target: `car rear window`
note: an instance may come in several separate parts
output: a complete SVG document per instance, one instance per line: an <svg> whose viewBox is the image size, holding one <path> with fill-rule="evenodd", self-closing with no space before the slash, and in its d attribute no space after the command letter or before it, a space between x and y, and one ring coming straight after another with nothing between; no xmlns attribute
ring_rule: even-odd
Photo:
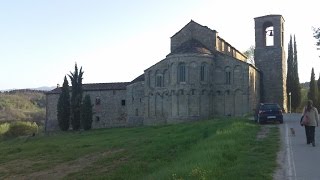
<svg viewBox="0 0 320 180"><path fill-rule="evenodd" d="M277 110L280 109L279 105L275 104L265 104L261 106L261 110L271 110L269 109L273 110Z"/></svg>

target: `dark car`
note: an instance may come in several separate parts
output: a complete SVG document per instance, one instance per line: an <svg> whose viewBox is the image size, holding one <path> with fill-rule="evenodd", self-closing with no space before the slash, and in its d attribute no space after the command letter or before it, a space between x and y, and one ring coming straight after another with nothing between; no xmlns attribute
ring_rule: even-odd
<svg viewBox="0 0 320 180"><path fill-rule="evenodd" d="M274 122L279 121L282 125L283 121L283 115L281 107L276 103L260 103L257 109L255 117L256 121L261 124L265 122Z"/></svg>

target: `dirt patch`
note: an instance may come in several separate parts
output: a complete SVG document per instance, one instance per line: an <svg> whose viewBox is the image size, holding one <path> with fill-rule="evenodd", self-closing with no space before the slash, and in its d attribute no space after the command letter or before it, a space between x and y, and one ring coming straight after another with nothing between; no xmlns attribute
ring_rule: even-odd
<svg viewBox="0 0 320 180"><path fill-rule="evenodd" d="M261 140L267 137L270 131L270 127L265 125L263 126L261 126L261 128L259 132L258 133L256 138L258 139L256 140Z"/></svg>
<svg viewBox="0 0 320 180"><path fill-rule="evenodd" d="M64 163L59 164L52 168L46 170L35 172L28 174L28 173L24 171L23 175L16 175L5 178L7 179L42 179L40 180L44 179L48 180L53 179L61 179L71 173L74 173L80 171L86 167L91 165L99 159L105 157L111 156L113 154L124 151L122 150L124 149L120 149L116 150L109 150L105 152L96 153L90 154L72 161L71 161ZM21 170L30 167L39 162L23 161L13 161L8 164L4 165L6 167L0 166L0 170L4 170L9 168L13 166L16 168L21 165L22 165L23 168L18 168ZM119 161L123 161L126 159L124 158L120 158ZM110 165L110 167L106 169L113 169ZM112 166L115 166L114 163Z"/></svg>

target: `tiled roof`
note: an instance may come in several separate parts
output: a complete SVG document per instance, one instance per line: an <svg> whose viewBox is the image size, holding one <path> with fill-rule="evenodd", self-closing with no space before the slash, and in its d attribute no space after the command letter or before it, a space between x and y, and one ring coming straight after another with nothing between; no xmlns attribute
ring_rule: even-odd
<svg viewBox="0 0 320 180"><path fill-rule="evenodd" d="M208 54L214 54L211 51L200 42L198 40L192 39L183 43L177 48L170 53L171 54L178 54L191 53Z"/></svg>
<svg viewBox="0 0 320 180"><path fill-rule="evenodd" d="M143 74L139 76L132 81L131 80L130 84L142 81L146 80L145 79L144 74Z"/></svg>
<svg viewBox="0 0 320 180"><path fill-rule="evenodd" d="M82 85L83 91L91 91L108 90L125 90L127 85L131 84L129 83L131 82L120 82L116 83L100 83L84 84ZM61 87L57 88L56 88L51 91L47 92L47 94L60 94L61 92ZM70 89L71 92L71 87L69 87Z"/></svg>

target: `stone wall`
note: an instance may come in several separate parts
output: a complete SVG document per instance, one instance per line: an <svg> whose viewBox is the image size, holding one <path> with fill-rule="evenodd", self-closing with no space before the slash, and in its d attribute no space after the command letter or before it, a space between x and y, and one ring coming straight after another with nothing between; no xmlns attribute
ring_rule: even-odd
<svg viewBox="0 0 320 180"><path fill-rule="evenodd" d="M262 94L261 101L264 102L278 103L284 110L287 110L286 73L286 61L284 47L283 43L284 29L284 20L281 15L270 15L266 16L255 18L255 30L256 38L255 36L256 46L254 54L256 66L261 71L262 77L261 76ZM273 37L274 44L267 46L266 41L266 28L273 28Z"/></svg>
<svg viewBox="0 0 320 180"><path fill-rule="evenodd" d="M127 121L127 126L136 126L143 125L144 120L145 108L144 87L145 83L143 82L136 82L138 83L131 84L127 86L127 93L126 97L127 101L127 112L128 116Z"/></svg>
<svg viewBox="0 0 320 180"><path fill-rule="evenodd" d="M126 121L127 119L126 90L103 90L99 91L95 90L93 91L84 91L83 97L87 94L89 94L92 102L93 108L93 119L92 128L100 128L115 127L119 127L126 126L127 122ZM57 117L57 103L59 98L59 94L53 94L48 93L46 96L47 98L46 130L48 131L59 130L58 122Z"/></svg>
<svg viewBox="0 0 320 180"><path fill-rule="evenodd" d="M59 96L59 94L46 94L46 116L45 127L45 131L50 131L59 130L58 122L57 117L57 107Z"/></svg>
<svg viewBox="0 0 320 180"><path fill-rule="evenodd" d="M215 51L216 47L216 41L217 35L215 30L212 30L205 26L201 26L201 25L193 21L191 21L182 29L173 36L171 38L171 52L172 52L178 47L185 42L191 39L196 39L204 45L211 51Z"/></svg>
<svg viewBox="0 0 320 180"><path fill-rule="evenodd" d="M118 127L126 126L127 112L126 90L103 90L99 91L88 91L83 93L85 94L89 94L91 98L93 106L93 122L92 127L95 128ZM100 99L100 104L96 104L96 99Z"/></svg>
<svg viewBox="0 0 320 180"><path fill-rule="evenodd" d="M191 54L177 54L168 56L166 59L155 65L145 71L146 82L145 91L145 113L144 124L152 124L175 123L181 121L203 119L210 118L216 116L240 116L251 113L253 108L259 101L260 92L259 85L259 72L251 65L224 54L215 55ZM156 79L158 72L164 72L163 77L164 87L156 87ZM185 82L179 82L179 67L182 63L185 67ZM201 79L201 68L205 66L205 73L203 79Z"/></svg>

